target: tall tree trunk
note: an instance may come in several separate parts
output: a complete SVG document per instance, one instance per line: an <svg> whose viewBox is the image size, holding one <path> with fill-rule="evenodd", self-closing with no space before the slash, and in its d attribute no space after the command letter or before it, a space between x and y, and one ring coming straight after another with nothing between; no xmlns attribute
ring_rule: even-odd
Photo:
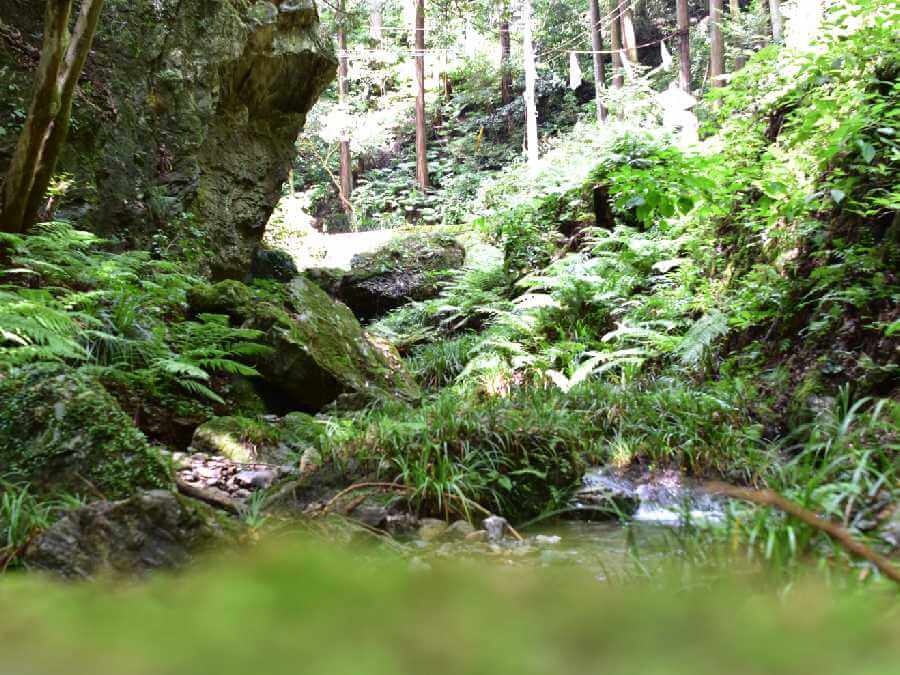
<svg viewBox="0 0 900 675"><path fill-rule="evenodd" d="M622 73L622 61L620 52L622 48L621 30L621 26L616 9L617 5L617 0L610 0L610 10L612 14L612 19L610 23L610 37L612 56L611 54L612 69L613 67L612 84L613 88L620 89L624 83L624 79Z"/></svg>
<svg viewBox="0 0 900 675"><path fill-rule="evenodd" d="M783 18L781 10L781 4L780 0L769 0L769 7L771 19L772 31L773 39L778 42L781 42L783 38Z"/></svg>
<svg viewBox="0 0 900 675"><path fill-rule="evenodd" d="M44 23L44 38L31 105L5 177L2 208L0 212L0 231L17 233L24 230L28 220L27 207L45 145L48 132L59 109L60 97L59 80L64 71L69 18L71 10L71 0L47 0Z"/></svg>
<svg viewBox="0 0 900 675"><path fill-rule="evenodd" d="M638 54L636 38L634 26L634 16L632 4L629 1L623 9L621 15L622 37L628 60L633 64L638 64Z"/></svg>
<svg viewBox="0 0 900 675"><path fill-rule="evenodd" d="M532 33L533 29L531 0L523 0L523 40L525 80L526 136L526 148L528 164L534 169L539 159L536 99L536 82L537 78L535 57Z"/></svg>
<svg viewBox="0 0 900 675"><path fill-rule="evenodd" d="M424 191L428 188L427 148L425 110L425 61L424 57L425 43L425 15L424 0L415 0L415 65L417 89L416 108L416 170L418 186Z"/></svg>
<svg viewBox="0 0 900 675"><path fill-rule="evenodd" d="M338 44L340 54L339 58L338 81L339 104L343 107L346 103L348 95L348 65L346 31L345 25L346 21L345 4L344 0L340 0L338 7ZM343 137L346 131L342 130L342 136L339 142L340 166L340 199L344 212L349 214L353 211L350 200L353 188L350 145L349 139Z"/></svg>
<svg viewBox="0 0 900 675"><path fill-rule="evenodd" d="M724 83L722 77L724 74L724 49L722 29L723 4L723 0L710 0L709 28L710 50L710 77L712 86L722 86Z"/></svg>
<svg viewBox="0 0 900 675"><path fill-rule="evenodd" d="M740 0L729 0L730 21L734 22L738 21L741 13L740 4ZM746 63L746 58L740 51L735 58L734 67L735 72L743 68ZM740 49L743 49L743 44L739 45L735 45Z"/></svg>
<svg viewBox="0 0 900 675"><path fill-rule="evenodd" d="M369 33L370 39L380 47L383 40L383 20L384 4L383 0L371 0L370 4L369 27Z"/></svg>
<svg viewBox="0 0 900 675"><path fill-rule="evenodd" d="M599 0L589 0L589 28L592 42L595 93L598 124L606 121L608 112L603 101L603 92L605 85L605 79L603 57L599 52L603 50L603 44L600 25L601 21L599 5Z"/></svg>
<svg viewBox="0 0 900 675"><path fill-rule="evenodd" d="M689 35L689 21L687 0L676 0L677 23L680 40L680 70L679 83L682 90L687 93L691 93L691 69Z"/></svg>
<svg viewBox="0 0 900 675"><path fill-rule="evenodd" d="M59 79L59 108L47 134L45 143L27 205L25 227L28 228L36 222L44 202L46 193L57 167L59 156L68 136L75 91L92 47L104 1L100 0L86 0L82 4L73 32L70 38L64 64L64 70Z"/></svg>
<svg viewBox="0 0 900 675"><path fill-rule="evenodd" d="M512 90L511 53L511 41L509 29L509 11L508 6L504 6L502 12L499 27L499 34L501 53L501 100L503 105L509 104L512 100Z"/></svg>

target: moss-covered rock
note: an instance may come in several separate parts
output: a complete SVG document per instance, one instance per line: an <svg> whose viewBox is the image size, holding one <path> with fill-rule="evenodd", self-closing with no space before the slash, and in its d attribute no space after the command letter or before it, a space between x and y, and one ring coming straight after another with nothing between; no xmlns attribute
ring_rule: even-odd
<svg viewBox="0 0 900 675"><path fill-rule="evenodd" d="M195 451L222 456L240 463L288 464L298 461L304 451L316 444L322 428L310 415L295 411L282 418L260 417L251 418L234 416L212 418L196 429L191 445Z"/></svg>
<svg viewBox="0 0 900 675"><path fill-rule="evenodd" d="M239 526L200 502L187 499L164 490L153 490L140 493L119 502L100 501L70 512L37 538L26 551L26 562L30 567L56 573L68 578L90 578L102 573L134 576L154 570L180 567L189 562L194 554L235 538Z"/></svg>
<svg viewBox="0 0 900 675"><path fill-rule="evenodd" d="M248 271L267 222L277 202L294 152L294 141L317 97L334 77L337 64L329 41L319 33L319 20L314 0L263 2L243 0L107 0L95 43L75 105L72 131L59 170L72 174L71 189L57 202L58 214L77 217L78 223L144 248L176 242L198 257L203 266L219 277L243 277ZM12 85L0 91L0 127L15 130L17 110L26 109L42 27L44 3L0 0L0 17L14 39L0 40L0 66ZM0 135L0 173L4 170L15 143L15 134Z"/></svg>
<svg viewBox="0 0 900 675"><path fill-rule="evenodd" d="M419 390L394 350L388 345L375 342L364 330L348 308L330 297L319 287L304 277L298 277L275 293L252 289L234 280L196 287L187 295L192 313L211 312L229 315L235 323L263 331L264 337L260 340L273 349L269 355L259 357L254 364L262 376L261 392L275 410L315 412L340 397L349 403L365 403L378 398L394 396L408 401L418 397Z"/></svg>
<svg viewBox="0 0 900 675"><path fill-rule="evenodd" d="M460 268L465 260L465 250L453 237L442 234L430 234L405 237L394 240L376 251L354 256L350 272L343 276L337 290L337 296L348 305L356 316L363 320L370 320L411 301L428 299L438 296L441 282L447 280L450 271Z"/></svg>
<svg viewBox="0 0 900 675"><path fill-rule="evenodd" d="M4 473L26 481L40 494L63 492L94 495L97 491L110 498L126 497L137 489L165 486L171 481L168 471L160 456L96 378L81 370L75 370L62 365L43 364L28 367L0 377L0 461Z"/></svg>

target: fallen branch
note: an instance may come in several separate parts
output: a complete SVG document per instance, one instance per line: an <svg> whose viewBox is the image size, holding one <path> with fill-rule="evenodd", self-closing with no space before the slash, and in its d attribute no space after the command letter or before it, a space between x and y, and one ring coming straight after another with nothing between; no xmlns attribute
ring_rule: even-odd
<svg viewBox="0 0 900 675"><path fill-rule="evenodd" d="M189 484L179 478L176 478L176 485L179 492L188 497L202 501L210 505L227 511L235 515L240 515L240 509L238 503L229 498L212 491Z"/></svg>
<svg viewBox="0 0 900 675"><path fill-rule="evenodd" d="M823 518L778 494L768 489L758 490L743 488L720 482L710 482L704 486L706 490L712 493L746 501L763 506L772 506L823 532L854 554L870 562L886 576L895 582L900 583L900 570L891 563L887 558L854 539L851 533L843 527Z"/></svg>

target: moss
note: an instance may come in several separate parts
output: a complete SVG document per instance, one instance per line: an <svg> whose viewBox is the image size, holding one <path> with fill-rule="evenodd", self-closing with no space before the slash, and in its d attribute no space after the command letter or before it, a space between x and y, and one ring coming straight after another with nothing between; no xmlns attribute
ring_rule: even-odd
<svg viewBox="0 0 900 675"><path fill-rule="evenodd" d="M213 312L229 315L234 322L264 332L263 341L274 350L272 354L258 358L255 364L264 379L263 393L271 408L285 412L297 410L317 411L343 394L350 394L364 402L383 397L410 400L419 397L419 389L391 347L382 344L376 346L347 307L333 299L311 281L299 276L287 285L257 284L252 289L237 281L226 281L213 285L200 285L187 293L191 313Z"/></svg>
<svg viewBox="0 0 900 675"><path fill-rule="evenodd" d="M307 349L325 369L357 391L362 392L375 390L385 394L407 399L418 398L418 389L410 375L401 367L394 366L399 360L392 361L380 350L389 349L382 345L376 346L362 328L350 310L344 305L333 300L315 284L303 278L297 278L289 286L291 301L296 313L291 323L290 338L305 345Z"/></svg>
<svg viewBox="0 0 900 675"><path fill-rule="evenodd" d="M465 252L454 237L444 234L429 234L395 239L374 252L355 256L352 262L353 269L351 276L355 279L361 280L384 274L400 271L439 271L458 267L464 262Z"/></svg>
<svg viewBox="0 0 900 675"><path fill-rule="evenodd" d="M238 462L247 463L258 462L274 464L283 464L294 460L308 447L317 445L321 429L313 417L307 414L296 412L279 419L233 416L212 418L196 429L192 443L194 450L223 456Z"/></svg>
<svg viewBox="0 0 900 675"><path fill-rule="evenodd" d="M254 301L249 288L238 281L227 280L213 285L209 284L199 285L194 287L188 291L188 302L194 314L207 313L227 314L231 316L242 316L249 312Z"/></svg>
<svg viewBox="0 0 900 675"><path fill-rule="evenodd" d="M424 300L438 296L441 283L449 278L453 270L460 268L465 260L465 249L451 236L443 234L429 234L395 239L375 252L354 256L351 271L342 278L337 294L353 311L356 316L366 320L374 318L413 300Z"/></svg>
<svg viewBox="0 0 900 675"><path fill-rule="evenodd" d="M287 415L282 419L283 439L292 446L302 446L317 445L322 432L322 426L310 415L299 412L295 412Z"/></svg>
<svg viewBox="0 0 900 675"><path fill-rule="evenodd" d="M237 462L248 463L260 461L268 461L270 453L265 450L280 445L281 436L280 429L271 423L258 418L250 418L235 416L213 418L196 429L192 442L194 450L215 455L221 455Z"/></svg>
<svg viewBox="0 0 900 675"><path fill-rule="evenodd" d="M69 492L83 494L99 492L110 498L125 497L138 488L162 487L170 483L168 472L159 455L97 379L84 372L53 363L26 367L0 380L0 400L5 401L0 413L0 455L5 473L29 482L38 493Z"/></svg>

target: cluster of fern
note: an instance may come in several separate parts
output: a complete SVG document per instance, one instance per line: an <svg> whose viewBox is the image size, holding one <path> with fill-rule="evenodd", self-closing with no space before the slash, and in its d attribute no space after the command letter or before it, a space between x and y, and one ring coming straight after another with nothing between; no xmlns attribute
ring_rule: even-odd
<svg viewBox="0 0 900 675"><path fill-rule="evenodd" d="M3 243L11 253L12 265L0 271L0 371L36 362L56 361L95 370L101 375L124 373L132 380L148 386L171 385L198 399L219 402L223 399L209 384L213 373L252 376L257 374L250 362L268 350L258 342L261 332L228 326L227 316L203 315L188 321L184 311L186 290L201 281L172 261L154 260L146 251L106 252L103 241L64 222L42 224L26 237L4 235Z"/></svg>

